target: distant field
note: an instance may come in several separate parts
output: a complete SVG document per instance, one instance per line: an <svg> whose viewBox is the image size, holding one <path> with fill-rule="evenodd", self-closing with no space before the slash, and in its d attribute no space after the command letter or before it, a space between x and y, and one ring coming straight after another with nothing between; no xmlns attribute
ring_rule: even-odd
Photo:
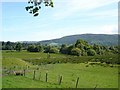
<svg viewBox="0 0 120 90"><path fill-rule="evenodd" d="M115 64L119 62L120 64L120 61L118 59L118 55L115 55L111 54L113 55L109 55L99 56L100 55L96 56L83 56L81 57L68 55L60 54L50 54L50 58L48 58L48 54L46 53L32 53L24 51L20 52L10 51L3 51L3 59L6 58L10 58L8 59L13 58L10 60L15 59L20 59L26 61L30 63L39 65L40 64L41 66L41 62L43 64L49 64L53 63L51 64L58 63L68 63L66 62L73 63L77 63L92 62L97 62L101 61L102 62L106 62L110 63ZM5 60L3 60L3 66L7 66L5 65L7 64Z"/></svg>
<svg viewBox="0 0 120 90"><path fill-rule="evenodd" d="M22 70L28 66L30 67L26 69L26 75L24 76L6 75L3 76L3 88L47 88L45 87L52 88L75 88L77 78L79 77L78 89L79 88L94 88L97 84L97 88L117 88L118 86L118 65L114 64L112 67L110 64L104 64L106 65L100 64L89 65L88 62L92 61L94 59L99 59L95 57L78 57L70 56L59 54L51 54L50 58L47 57L47 54L43 53L29 53L25 51L21 52L17 52L3 51L3 58L2 63L3 65L3 69L7 69L11 68L13 70ZM63 79L62 80L61 85L58 85L59 76L62 76ZM34 69L36 72L36 76L34 81L33 79L33 73ZM48 74L48 81L46 82L45 83L46 73ZM113 54L113 57L107 56L110 58L116 57ZM73 58L75 61L70 62ZM65 62L62 62L62 60L64 61L65 59ZM101 58L100 55L99 58ZM51 60L50 61L50 62L47 61ZM79 61L79 62L77 61L78 59ZM55 63L54 61L55 59ZM39 79L40 77L40 81Z"/></svg>

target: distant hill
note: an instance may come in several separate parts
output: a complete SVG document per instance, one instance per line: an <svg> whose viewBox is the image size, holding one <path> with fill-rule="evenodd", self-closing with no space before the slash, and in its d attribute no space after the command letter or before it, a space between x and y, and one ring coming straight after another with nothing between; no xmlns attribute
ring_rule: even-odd
<svg viewBox="0 0 120 90"><path fill-rule="evenodd" d="M81 39L85 40L86 41L90 44L94 44L105 45L110 46L114 45L118 45L118 34L111 34L113 35L105 34L81 34L77 35L73 35L62 37L63 38L49 40L39 41L39 43L44 44L54 44L55 45L60 44L64 44L64 43L68 44L72 44L76 42L76 40Z"/></svg>

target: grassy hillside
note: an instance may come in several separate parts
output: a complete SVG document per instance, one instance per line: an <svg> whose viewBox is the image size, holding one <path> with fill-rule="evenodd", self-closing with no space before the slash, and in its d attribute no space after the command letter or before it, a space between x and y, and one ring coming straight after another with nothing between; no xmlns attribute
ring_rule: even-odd
<svg viewBox="0 0 120 90"><path fill-rule="evenodd" d="M3 84L3 88L50 88L54 87L55 88L60 86L53 84L40 81L36 80L33 80L26 77L20 76L15 77L17 76L5 76L7 77L3 77L3 82L2 80Z"/></svg>
<svg viewBox="0 0 120 90"><path fill-rule="evenodd" d="M9 67L16 66L25 66L26 65L30 66L32 65L24 61L19 58L9 57L3 57L2 65L5 66Z"/></svg>
<svg viewBox="0 0 120 90"><path fill-rule="evenodd" d="M2 61L3 63L3 67L4 68L7 67L7 69L12 68L12 70L23 70L23 67L29 66L30 67L26 69L26 73L25 76L6 75L3 75L3 84L3 88L75 88L77 78L79 77L78 89L79 88L94 88L97 84L97 88L117 88L118 86L118 81L117 83L118 77L118 70L117 65L115 65L112 67L109 66L109 64L104 66L100 64L96 65L98 64L91 65L85 62L88 61L93 60L93 59L98 60L98 58L102 58L102 56L100 57L81 57L71 56L59 54L51 54L50 58L47 58L47 54L45 53L31 53L24 51L20 52L12 51L14 52L8 51L3 51L3 57ZM61 85L58 85L59 77L60 76L62 76L62 81ZM33 73L34 69L36 71L35 76L35 80L33 80ZM46 72L48 75L48 79L46 83L46 80ZM49 64L47 64L49 61L49 59L51 63ZM109 56L105 58L108 58L109 60L110 56ZM3 69L3 74L5 73ZM42 64L39 63L43 62L42 63ZM62 62L61 64L60 61ZM64 62L61 61L66 61Z"/></svg>
<svg viewBox="0 0 120 90"><path fill-rule="evenodd" d="M40 66L40 70L36 70L36 80L32 80L33 76L33 72L32 71L27 73L25 77L21 76L7 76L3 77L3 87L8 87L13 88L11 87L20 88L26 88L24 87L33 88L46 88L44 87L54 88L58 87L65 88L75 88L75 84L76 84L77 77L79 77L79 82L78 87L81 88L93 88L97 85L98 88L114 88L118 87L118 83L117 81L118 79L117 74L118 76L117 68L106 67L98 66L92 66L86 67L86 65L82 63L80 64L71 64L67 63L69 64L52 64L44 66ZM61 75L62 75L63 78L62 83L61 85L58 85L58 76ZM45 75L46 71L48 74L48 82L45 82ZM39 75L41 71L41 78L39 81Z"/></svg>

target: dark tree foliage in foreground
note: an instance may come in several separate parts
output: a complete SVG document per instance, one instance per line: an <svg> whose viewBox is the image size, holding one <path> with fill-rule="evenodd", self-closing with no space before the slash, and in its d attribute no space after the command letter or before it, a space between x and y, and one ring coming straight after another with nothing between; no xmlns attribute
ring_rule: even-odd
<svg viewBox="0 0 120 90"><path fill-rule="evenodd" d="M53 1L51 0L29 0L28 2L28 6L25 7L26 11L27 11L31 14L33 14L33 16L38 16L39 14L39 10L43 7L41 7L43 3L45 6L55 7L53 5Z"/></svg>

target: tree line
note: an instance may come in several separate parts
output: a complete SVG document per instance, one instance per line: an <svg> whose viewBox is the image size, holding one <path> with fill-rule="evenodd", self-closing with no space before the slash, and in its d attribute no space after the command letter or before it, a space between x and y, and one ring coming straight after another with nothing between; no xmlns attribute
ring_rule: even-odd
<svg viewBox="0 0 120 90"><path fill-rule="evenodd" d="M70 55L81 56L92 56L99 55L114 54L118 54L119 52L119 46L108 46L96 45L98 44L91 45L87 42L81 39L78 39L76 42L76 43L70 45L64 44L63 44L59 46L48 45L46 44L47 45L42 45L39 43L30 43L14 42L9 42L11 41L6 42L2 41L1 44L2 42L2 48L0 49L5 50L15 50L19 52L22 50L27 50L29 52L37 52L52 53L58 53Z"/></svg>

